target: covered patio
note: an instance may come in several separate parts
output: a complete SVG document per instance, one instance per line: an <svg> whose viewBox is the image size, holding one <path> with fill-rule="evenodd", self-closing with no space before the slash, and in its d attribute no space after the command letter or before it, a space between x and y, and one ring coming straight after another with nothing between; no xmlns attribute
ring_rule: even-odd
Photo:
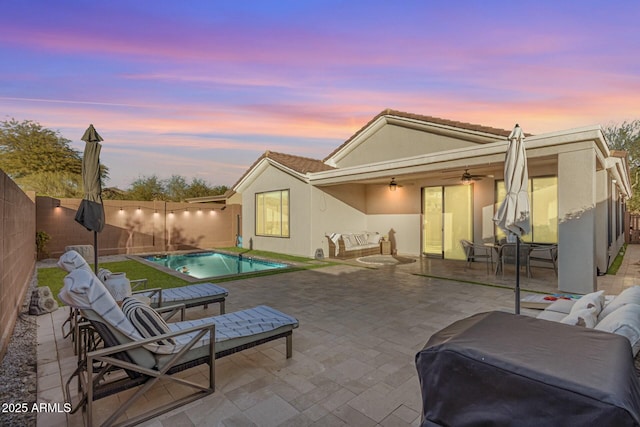
<svg viewBox="0 0 640 427"><path fill-rule="evenodd" d="M512 269L504 277L487 274L484 263L473 263L467 268L464 262L422 258L415 262L384 266L358 264L354 261L317 269L224 283L228 290L227 311L231 312L260 304L266 304L296 317L301 326L294 331L292 359L284 359L284 343L277 341L218 360L216 364L216 393L145 423L155 427L221 425L270 426L289 425L404 426L419 425L420 390L413 358L433 333L455 321L476 313L494 310L514 311ZM63 403L62 383L71 374L77 363L69 340L62 340L60 326L67 314L66 308L38 318L38 402ZM640 247L630 247L618 276L598 277L598 287L617 294L625 287L637 283ZM533 278L522 277L522 289L553 292L556 288L553 269L535 269ZM83 422L81 414L45 413L38 415L38 426L82 426ZM96 402L96 421L102 420L134 392L130 390ZM183 391L179 387L159 385L150 391L146 401L150 405L178 398ZM206 367L188 369L183 375L195 380L207 378ZM188 310L189 317L217 315L217 308L197 309ZM146 409L141 405L130 412L128 417ZM522 309L524 315L535 315L537 310Z"/></svg>
<svg viewBox="0 0 640 427"><path fill-rule="evenodd" d="M249 169L233 188L242 197L242 220L243 240L252 242L255 249L312 257L320 249L329 254L328 236L377 231L391 242L391 253L403 256L439 257L446 260L465 259L459 243L462 238L476 244L497 243L503 237L491 221L504 196L504 165L510 131L385 109L321 161L267 150ZM606 271L624 242L624 222L625 202L632 194L626 153L609 149L601 126L590 126L537 135L526 135L525 141L532 229L522 240L536 244L558 244L558 278L556 290L572 293L591 293L597 286L597 273Z"/></svg>

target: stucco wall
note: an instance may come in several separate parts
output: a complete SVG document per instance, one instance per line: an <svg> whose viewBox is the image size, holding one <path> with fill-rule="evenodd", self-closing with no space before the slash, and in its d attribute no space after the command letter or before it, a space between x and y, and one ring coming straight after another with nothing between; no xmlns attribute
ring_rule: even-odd
<svg viewBox="0 0 640 427"><path fill-rule="evenodd" d="M258 179L254 180L242 193L243 218L242 216L243 246L249 248L251 244L253 249L271 251L296 255L309 256L310 238L310 221L311 217L310 206L310 186L273 167L267 167L260 175ZM255 194L268 191L283 190L289 190L290 210L290 237L277 237L255 236Z"/></svg>
<svg viewBox="0 0 640 427"><path fill-rule="evenodd" d="M34 270L36 249L35 244L35 204L4 172L0 170L0 360L1 360L11 337L12 332Z"/></svg>
<svg viewBox="0 0 640 427"><path fill-rule="evenodd" d="M100 256L118 254L170 251L174 250L215 248L235 245L238 217L241 213L241 205L229 205L222 211L219 204L211 203L197 204L166 202L150 202L106 200L104 204L105 210L105 227L98 235L98 252ZM37 197L37 218L38 230L46 231L52 238L47 246L48 257L58 258L64 251L65 246L71 245L94 244L93 232L86 229L74 220L81 199L55 199L47 197Z"/></svg>
<svg viewBox="0 0 640 427"><path fill-rule="evenodd" d="M337 166L342 168L346 167L421 155L472 146L475 144L458 139L394 125L386 125L375 132L371 136L338 162Z"/></svg>
<svg viewBox="0 0 640 427"><path fill-rule="evenodd" d="M596 290L597 283L596 276L596 173L585 173L585 171L596 171L596 155L593 149L588 148L565 153L560 153L558 157L558 199L559 221L558 230L559 234L558 259L558 265L559 289L564 292L585 294Z"/></svg>
<svg viewBox="0 0 640 427"><path fill-rule="evenodd" d="M380 231L374 229L370 229L367 222L367 215L362 210L366 204L365 186L360 185L342 186L340 188L332 187L325 190L316 188L312 188L311 243L308 252L310 256L315 254L316 248L322 248L325 256L329 257L328 241L325 235L333 233L341 233L365 231Z"/></svg>

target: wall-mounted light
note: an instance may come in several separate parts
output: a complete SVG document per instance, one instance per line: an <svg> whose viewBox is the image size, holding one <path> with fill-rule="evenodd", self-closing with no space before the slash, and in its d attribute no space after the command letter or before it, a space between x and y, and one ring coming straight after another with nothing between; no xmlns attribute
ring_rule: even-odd
<svg viewBox="0 0 640 427"><path fill-rule="evenodd" d="M392 178L389 184L389 190L392 191L396 191L396 190L398 186L397 181L396 183L395 178Z"/></svg>
<svg viewBox="0 0 640 427"><path fill-rule="evenodd" d="M52 199L52 206L55 210L55 208L59 208L60 206L60 200L58 199Z"/></svg>
<svg viewBox="0 0 640 427"><path fill-rule="evenodd" d="M227 206L226 205L222 207L221 210L221 211L225 210Z"/></svg>

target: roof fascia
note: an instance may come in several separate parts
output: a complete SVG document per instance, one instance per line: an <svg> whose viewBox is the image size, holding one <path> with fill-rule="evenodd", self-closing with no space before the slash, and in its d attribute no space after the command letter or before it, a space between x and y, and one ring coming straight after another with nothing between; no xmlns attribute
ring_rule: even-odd
<svg viewBox="0 0 640 427"><path fill-rule="evenodd" d="M626 198L630 198L632 194L632 185L631 187L629 172L625 164L626 163L624 158L614 157L608 157L607 160L607 170L612 174L612 178L616 180L616 185L620 191L624 194Z"/></svg>
<svg viewBox="0 0 640 427"><path fill-rule="evenodd" d="M368 179L384 177L392 173L408 173L442 169L451 167L457 163L469 166L481 165L490 162L503 162L508 144L508 140L501 140L494 138L494 142L471 147L467 147L406 158L317 172L309 173L309 182L313 185L326 185L349 182L355 179ZM532 152L536 150L545 151L546 156L549 147L560 147L568 144L595 142L597 160L603 165L607 164L605 160L610 154L602 133L600 126L592 126L527 137L525 141L527 151Z"/></svg>
<svg viewBox="0 0 640 427"><path fill-rule="evenodd" d="M255 165L233 189L234 192L242 193L252 183L270 166L274 167L291 176L303 182L308 182L308 178L307 175L296 171L268 157L264 157Z"/></svg>

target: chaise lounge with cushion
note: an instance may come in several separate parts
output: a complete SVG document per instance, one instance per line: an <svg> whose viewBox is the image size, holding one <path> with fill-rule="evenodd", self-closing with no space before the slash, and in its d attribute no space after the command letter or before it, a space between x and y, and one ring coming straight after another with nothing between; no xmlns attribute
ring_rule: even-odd
<svg viewBox="0 0 640 427"><path fill-rule="evenodd" d="M150 306L158 308L168 304L183 304L185 309L201 305L206 309L208 304L219 303L220 314L225 314L225 301L229 291L222 287L209 283L198 284L166 289L158 288L152 288L146 289L147 279L130 280L133 290L133 294L137 294L149 299ZM69 249L61 257L56 265L69 273L79 269L94 272L86 261L86 256L73 249ZM76 338L78 334L79 316L78 310L71 307L69 316L61 326L62 333L65 338L71 336L75 343L74 350L77 354L80 342ZM104 279L112 273L108 270L103 268L98 271L101 282L105 283ZM135 289L139 286L143 289Z"/></svg>
<svg viewBox="0 0 640 427"><path fill-rule="evenodd" d="M121 309L103 284L90 270L78 269L70 272L64 279L64 285L59 295L60 299L70 306L78 309L89 324L82 326L78 340L85 344L80 354L78 367L66 384L65 391L67 402L71 402L70 383L77 376L79 385L79 397L74 404L73 411L83 408L86 412L88 424L92 423L94 401L134 387L140 387L102 425L110 425L115 422L152 386L161 379L179 383L195 390L192 394L160 406L126 421L126 425L134 425L214 392L215 386L215 359L280 338L286 338L286 358L292 357L292 330L298 327L298 320L268 306L261 306L223 315L189 321L166 324L161 316L152 308L135 298L128 297L124 299ZM197 384L172 375L203 363L209 364L209 381L207 385ZM95 346L102 342L102 349Z"/></svg>
<svg viewBox="0 0 640 427"><path fill-rule="evenodd" d="M337 258L344 259L361 257L371 255L377 255L381 253L381 248L380 243L383 237L377 232L360 232L358 233L333 233L326 236L328 240L330 258Z"/></svg>

